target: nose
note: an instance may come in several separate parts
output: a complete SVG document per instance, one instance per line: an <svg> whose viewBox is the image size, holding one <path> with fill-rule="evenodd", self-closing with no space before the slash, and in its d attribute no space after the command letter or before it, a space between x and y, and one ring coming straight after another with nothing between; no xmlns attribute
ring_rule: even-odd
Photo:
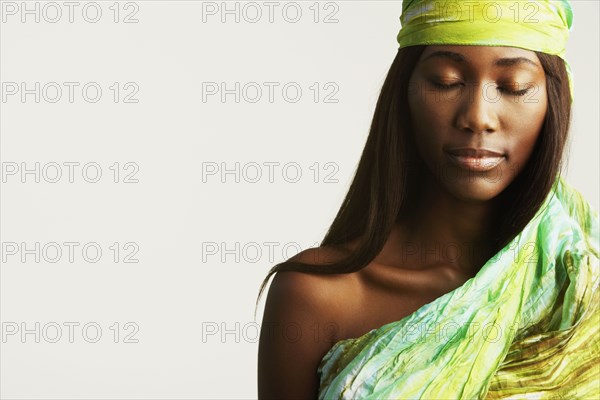
<svg viewBox="0 0 600 400"><path fill-rule="evenodd" d="M492 93L492 86L483 84L481 85L471 85L470 90L459 99L460 104L457 110L456 125L459 130L472 133L491 133L496 132L499 127L499 122L497 113L499 97L494 97L497 93Z"/></svg>

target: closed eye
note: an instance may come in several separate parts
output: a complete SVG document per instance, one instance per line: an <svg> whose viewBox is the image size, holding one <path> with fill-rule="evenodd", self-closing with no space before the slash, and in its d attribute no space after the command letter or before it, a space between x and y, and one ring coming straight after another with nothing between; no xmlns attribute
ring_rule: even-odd
<svg viewBox="0 0 600 400"><path fill-rule="evenodd" d="M505 94L515 96L523 96L529 92L531 88L530 87L520 90L512 90L508 88L501 87L497 87L497 90ZM451 90L459 87L463 85L462 83L444 84L438 82L432 81L433 86L441 90Z"/></svg>
<svg viewBox="0 0 600 400"><path fill-rule="evenodd" d="M432 81L433 86L439 89L446 90L448 90L461 86L461 83L445 84L439 83L434 81L433 83Z"/></svg>
<svg viewBox="0 0 600 400"><path fill-rule="evenodd" d="M531 88L527 88L520 90L516 91L504 88L498 87L498 89L501 93L505 93L509 95L518 96L523 96L528 93Z"/></svg>

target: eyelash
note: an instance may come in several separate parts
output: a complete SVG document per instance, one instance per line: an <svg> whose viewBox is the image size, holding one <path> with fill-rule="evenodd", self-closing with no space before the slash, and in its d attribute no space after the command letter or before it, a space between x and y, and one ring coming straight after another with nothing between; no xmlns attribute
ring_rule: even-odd
<svg viewBox="0 0 600 400"><path fill-rule="evenodd" d="M523 90L515 91L506 90L502 88L497 88L499 89L506 92L507 94L515 96L523 96L529 92L530 88L524 89ZM447 85L441 84L436 82L432 82L435 87L439 89L445 90L449 90L459 85L461 85L457 83L449 85Z"/></svg>

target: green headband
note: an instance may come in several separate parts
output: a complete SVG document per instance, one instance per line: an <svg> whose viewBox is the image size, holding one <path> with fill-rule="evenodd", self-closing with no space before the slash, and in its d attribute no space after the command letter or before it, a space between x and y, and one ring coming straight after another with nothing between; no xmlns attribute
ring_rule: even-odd
<svg viewBox="0 0 600 400"><path fill-rule="evenodd" d="M417 45L480 45L517 47L559 56L563 59L568 73L571 96L574 92L572 71L566 59L566 45L572 24L573 14L569 0L499 0L495 1L477 0L470 1L448 0L403 0L403 10L400 19L402 27L397 37L400 48Z"/></svg>

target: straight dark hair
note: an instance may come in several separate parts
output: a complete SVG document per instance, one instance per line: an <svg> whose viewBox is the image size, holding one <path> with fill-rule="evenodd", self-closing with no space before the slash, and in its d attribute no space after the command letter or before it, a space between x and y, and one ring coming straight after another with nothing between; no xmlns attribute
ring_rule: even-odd
<svg viewBox="0 0 600 400"><path fill-rule="evenodd" d="M367 266L381 251L395 222L408 215L415 205L417 190L424 164L416 149L413 138L408 104L409 90L408 84L414 68L426 46L413 46L399 49L384 82L377 102L368 137L349 190L320 246L341 247L358 238L357 247L341 260L325 265L315 265L289 260L278 264L271 268L261 285L256 302L256 307L271 275L280 271L294 271L324 274L337 274L355 272ZM507 245L528 223L534 216L551 190L556 178L560 176L564 149L567 142L571 116L571 98L567 73L564 62L559 56L536 52L545 72L548 106L543 126L528 163L514 180L497 198L503 211L494 217L498 233L493 244L494 254Z"/></svg>

